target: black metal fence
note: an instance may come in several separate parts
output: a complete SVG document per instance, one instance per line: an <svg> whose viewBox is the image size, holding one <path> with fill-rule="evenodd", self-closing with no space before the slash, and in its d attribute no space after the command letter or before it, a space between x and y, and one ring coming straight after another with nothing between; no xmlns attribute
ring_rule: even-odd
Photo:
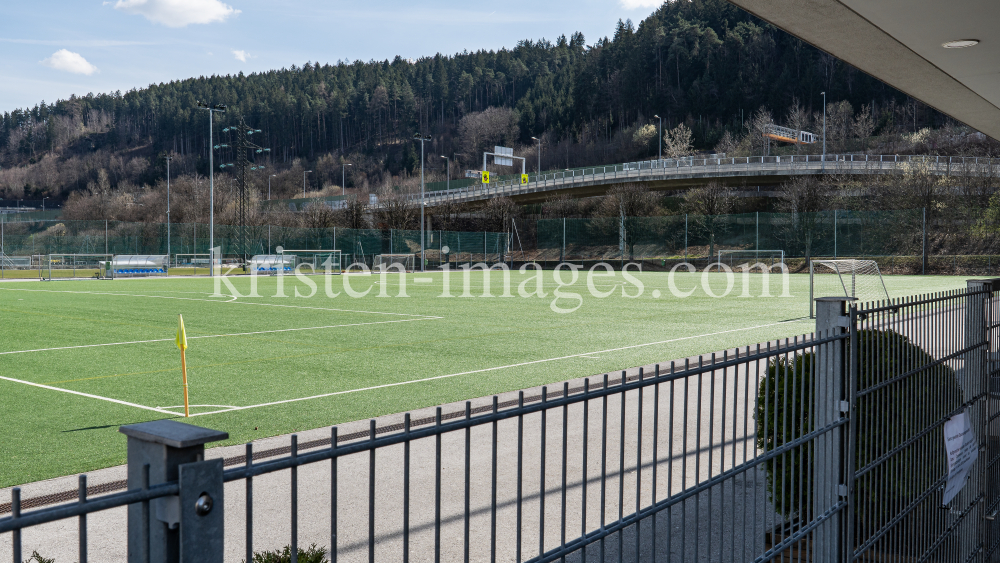
<svg viewBox="0 0 1000 563"><path fill-rule="evenodd" d="M9 538L15 563L23 561L21 530L70 518L78 518L78 560L87 562L87 514L128 505L128 561L252 560L254 551L290 545L294 562L298 548L315 543L329 548L331 561L993 561L1000 558L1000 532L994 519L1000 503L1000 401L996 392L1000 280L971 281L967 290L858 307L844 298L819 299L815 334L627 372L469 402L455 411L442 408L343 432L332 427L329 437L302 445L292 436L287 456L262 458L249 443L240 459L204 460L204 445L227 435L167 420L122 427L129 438L129 490L89 499L83 475L77 502L22 513L19 488L12 491L11 515L0 520L0 542ZM956 497L946 506L941 497L951 482L943 426L961 414L970 420L980 454Z"/></svg>

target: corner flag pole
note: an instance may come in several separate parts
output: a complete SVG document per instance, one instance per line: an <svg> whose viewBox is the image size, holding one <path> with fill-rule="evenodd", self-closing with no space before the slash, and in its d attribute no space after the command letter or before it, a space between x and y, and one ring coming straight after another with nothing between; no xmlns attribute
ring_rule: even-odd
<svg viewBox="0 0 1000 563"><path fill-rule="evenodd" d="M185 352L187 347L187 338L182 315L179 314L179 325L176 340L176 344L181 353L181 359L183 380L184 398L184 416L189 418L189 406L188 383Z"/></svg>

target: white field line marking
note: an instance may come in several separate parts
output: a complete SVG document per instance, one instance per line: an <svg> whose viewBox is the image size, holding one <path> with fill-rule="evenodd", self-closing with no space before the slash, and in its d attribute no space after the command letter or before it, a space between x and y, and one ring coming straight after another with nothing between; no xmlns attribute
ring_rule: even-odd
<svg viewBox="0 0 1000 563"><path fill-rule="evenodd" d="M12 382L24 384L50 390L62 392L89 398L101 400L132 407L161 413L176 416L176 413L163 409L154 407L150 407L138 404L86 393L55 387L37 383L1 376L0 379Z"/></svg>
<svg viewBox="0 0 1000 563"><path fill-rule="evenodd" d="M627 350L705 337L770 327L788 323L790 321L781 321L772 323L756 326L677 338L661 341L570 355L560 357L530 361L451 374L436 376L415 380L392 383L362 388L334 392L307 397L283 400L260 404L195 414L190 416L199 416L277 405L347 394L375 390L467 375L551 362L597 354Z"/></svg>
<svg viewBox="0 0 1000 563"><path fill-rule="evenodd" d="M219 303L232 303L246 305L266 306L312 310L369 314L414 317L433 319L440 319L444 317L426 315L373 311L301 306L269 303L260 303L241 301L236 301L236 296L230 296L228 301L217 299L200 299L159 295L127 294L104 292L74 291L65 291L29 289L0 287L0 290L54 293L62 293L138 297Z"/></svg>
<svg viewBox="0 0 1000 563"><path fill-rule="evenodd" d="M237 408L229 405L219 405L197 404L190 404L189 406L190 408L201 407L207 407L226 408L230 409ZM185 405L179 405L177 406L154 407L160 409L183 409Z"/></svg>
<svg viewBox="0 0 1000 563"><path fill-rule="evenodd" d="M439 317L427 318L405 319L386 321L375 321L371 322L296 328L280 329L239 333L235 333L211 335L188 336L188 340L215 338L259 335L277 333L349 327L421 321L441 319ZM77 349L112 346L166 342L174 342L176 337L171 338L157 339L139 341L132 341L83 345L26 350L0 352L0 355L5 355Z"/></svg>

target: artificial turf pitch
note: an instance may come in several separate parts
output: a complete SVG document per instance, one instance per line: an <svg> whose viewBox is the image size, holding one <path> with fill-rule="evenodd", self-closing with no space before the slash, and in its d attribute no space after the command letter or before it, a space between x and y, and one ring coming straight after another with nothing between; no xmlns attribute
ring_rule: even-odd
<svg viewBox="0 0 1000 563"><path fill-rule="evenodd" d="M771 298L760 298L760 275L751 276L750 297L744 297L739 274L729 297L712 298L702 288L702 274L677 273L675 290L694 293L684 299L674 296L666 273L630 273L643 287L617 274L592 280L593 290L611 295L594 297L584 270L574 284L559 285L548 270L539 285L533 274L511 273L509 297L503 297L503 274L491 273L491 297L483 297L483 273L472 272L466 297L461 273L450 274L450 297L445 297L443 273L407 274L406 297L401 297L399 276L357 275L307 278L319 286L314 297L298 297L311 289L290 275L281 280L286 297L277 297L277 277L259 277L257 297L233 297L225 284L219 298L211 278L0 282L0 487L125 463L125 438L117 431L120 425L181 416L183 404L179 353L174 342L178 314L183 314L187 331L192 423L230 432L229 444L607 372L808 333L814 325L808 317L808 275L790 275L790 297L781 297L780 277L771 275ZM885 277L892 297L965 287L965 277ZM709 275L709 289L720 295L727 285L722 274ZM241 276L230 281L241 294L249 292L250 279ZM364 297L350 297L344 289L345 277L355 292L371 289ZM328 280L337 297L327 297L324 285ZM572 313L556 313L553 308L572 309Z"/></svg>

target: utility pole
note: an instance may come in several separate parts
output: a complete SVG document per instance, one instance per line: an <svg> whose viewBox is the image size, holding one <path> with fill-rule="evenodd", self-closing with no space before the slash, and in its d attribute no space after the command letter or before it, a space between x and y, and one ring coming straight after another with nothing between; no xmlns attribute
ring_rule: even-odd
<svg viewBox="0 0 1000 563"><path fill-rule="evenodd" d="M420 220L421 240L420 246L421 248L421 262L420 266L421 272L425 271L425 188L424 165L425 156L424 149L424 143L431 140L431 136L418 133L414 135L414 139L420 141L421 145L421 216Z"/></svg>
<svg viewBox="0 0 1000 563"><path fill-rule="evenodd" d="M205 109L209 112L209 133L210 137L208 142L210 160L209 164L210 176L210 275L215 276L214 229L214 151L213 146L214 138L212 128L214 119L214 113L219 112L225 113L227 105L223 104L218 104L211 106L204 102L197 102L198 107Z"/></svg>
<svg viewBox="0 0 1000 563"><path fill-rule="evenodd" d="M171 228L170 211L170 163L173 157L169 156L165 156L166 164L167 192L167 207L166 211L167 225L167 247L168 265L171 252L170 243Z"/></svg>

